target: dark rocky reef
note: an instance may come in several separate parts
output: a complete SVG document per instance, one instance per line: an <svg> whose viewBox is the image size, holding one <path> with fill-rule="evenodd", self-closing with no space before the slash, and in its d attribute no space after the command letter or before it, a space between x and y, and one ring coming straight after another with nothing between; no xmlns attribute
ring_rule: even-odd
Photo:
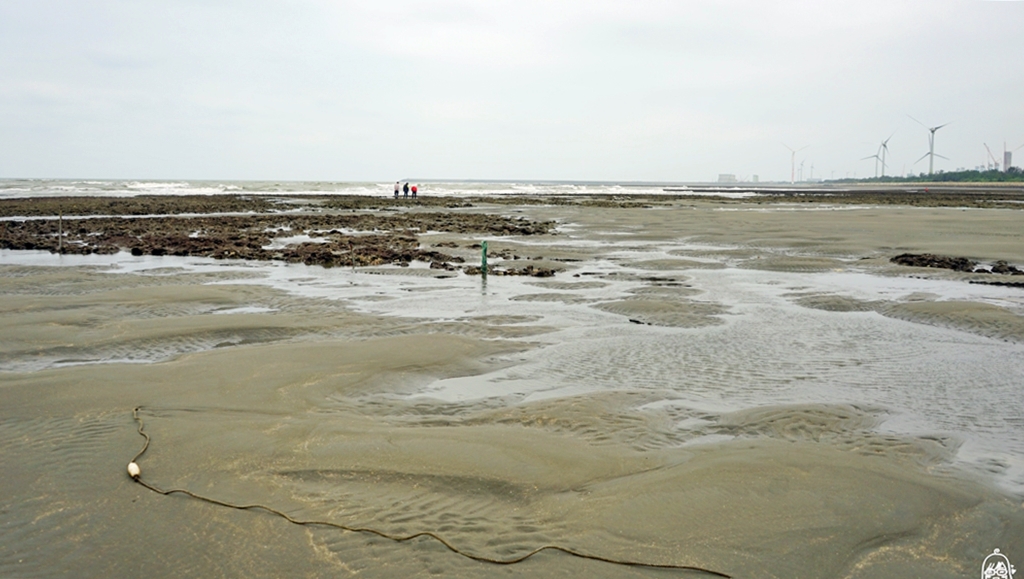
<svg viewBox="0 0 1024 579"><path fill-rule="evenodd" d="M937 268L969 273L1013 275L1024 275L1024 272L1005 261L997 261L987 268L980 266L979 262L963 257L942 256L933 254L914 254L906 253L894 257L889 260L893 263L907 266Z"/></svg>
<svg viewBox="0 0 1024 579"><path fill-rule="evenodd" d="M328 267L339 266L407 265L414 260L428 261L434 269L454 270L465 258L420 246L418 234L431 231L470 235L528 236L550 234L556 224L475 212L376 212L296 211L280 212L280 206L265 199L215 197L159 197L123 199L84 198L65 199L59 204L52 199L23 199L0 202L0 215L48 216L0 221L0 248L18 250L42 250L72 254L112 254L124 250L136 255L200 256L221 259L276 260ZM191 211L212 210L212 215L181 215L183 207ZM286 238L304 234L311 239L288 243ZM546 275L539 267L524 275ZM245 214L216 214L242 210ZM109 216L109 212L124 212L119 216ZM52 218L59 211L64 218Z"/></svg>
<svg viewBox="0 0 1024 579"><path fill-rule="evenodd" d="M954 257L942 256L931 254L914 254L906 253L890 258L890 262L902 265L916 267L925 267L945 269L964 272L973 272L978 263L972 260L962 257Z"/></svg>
<svg viewBox="0 0 1024 579"><path fill-rule="evenodd" d="M509 268L490 266L489 264L487 274L495 276L515 276L550 277L554 276L559 270L543 267L538 267L533 265L529 265L522 267L509 267ZM468 266L462 269L466 274L473 275L479 275L483 274L483 270L481 266Z"/></svg>

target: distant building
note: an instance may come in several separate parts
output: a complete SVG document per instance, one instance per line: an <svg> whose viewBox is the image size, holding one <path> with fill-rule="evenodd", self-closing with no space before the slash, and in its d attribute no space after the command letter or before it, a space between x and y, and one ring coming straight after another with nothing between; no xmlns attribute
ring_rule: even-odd
<svg viewBox="0 0 1024 579"><path fill-rule="evenodd" d="M719 174L718 179L718 183L737 183L738 181L735 174Z"/></svg>
<svg viewBox="0 0 1024 579"><path fill-rule="evenodd" d="M752 182L754 183L758 183L759 181L759 177L757 174L753 174L755 175L752 175Z"/></svg>
<svg viewBox="0 0 1024 579"><path fill-rule="evenodd" d="M1004 151L1003 170L1004 172L1008 171L1012 164L1012 151Z"/></svg>

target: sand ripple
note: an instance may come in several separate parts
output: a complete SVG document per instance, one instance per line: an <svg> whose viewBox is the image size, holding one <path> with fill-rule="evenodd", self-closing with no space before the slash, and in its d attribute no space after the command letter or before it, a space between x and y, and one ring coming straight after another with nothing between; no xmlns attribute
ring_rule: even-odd
<svg viewBox="0 0 1024 579"><path fill-rule="evenodd" d="M601 310L625 316L642 324L676 327L700 327L720 324L724 322L718 317L726 312L725 308L714 304L678 301L674 300L639 299L639 298L605 303L593 306Z"/></svg>

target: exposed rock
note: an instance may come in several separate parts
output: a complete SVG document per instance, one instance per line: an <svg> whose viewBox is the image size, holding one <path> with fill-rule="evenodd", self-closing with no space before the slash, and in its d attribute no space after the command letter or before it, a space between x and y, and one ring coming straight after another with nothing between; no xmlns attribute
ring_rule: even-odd
<svg viewBox="0 0 1024 579"><path fill-rule="evenodd" d="M557 270L529 265L525 267L504 269L489 265L487 274L494 276L529 276L541 278L551 277L561 270ZM481 266L468 266L463 268L464 273L471 275L481 275L483 272Z"/></svg>
<svg viewBox="0 0 1024 579"><path fill-rule="evenodd" d="M991 267L991 273L1009 275L1024 275L1024 271L1022 271L1004 261L999 260Z"/></svg>
<svg viewBox="0 0 1024 579"><path fill-rule="evenodd" d="M940 256L932 254L902 254L889 259L893 263L910 266L939 268L971 273L980 274L1024 275L1023 271L1003 260L997 261L989 268L983 265L979 267L979 263L964 257L958 257Z"/></svg>
<svg viewBox="0 0 1024 579"><path fill-rule="evenodd" d="M463 234L533 235L550 233L555 224L481 213L411 213L390 214L368 213L250 213L238 215L169 216L182 211L172 201L194 211L240 210L263 211L276 206L270 200L225 196L211 199L203 197L191 198L142 197L125 200L96 198L54 199L21 199L0 201L0 214L53 215L59 207L63 215L62 252L69 254L112 254L125 249L136 255L200 256L221 259L274 260L325 266L370 266L387 264L406 265L414 260L445 264L462 263L465 259L433 250L419 249L419 232L434 231ZM7 220L0 229L0 248L57 251L60 243L58 219ZM141 218L109 217L80 217L118 211L150 215L162 210L165 215ZM274 248L275 239L300 234L316 239ZM71 212L80 208L77 219Z"/></svg>
<svg viewBox="0 0 1024 579"><path fill-rule="evenodd" d="M925 267L947 269L964 272L973 272L978 263L967 258L942 256L931 254L911 254L907 253L893 257L890 261L897 264L916 267Z"/></svg>
<svg viewBox="0 0 1024 579"><path fill-rule="evenodd" d="M971 284L986 285L998 286L1011 287L1024 288L1024 282L1013 282L991 281L970 281Z"/></svg>

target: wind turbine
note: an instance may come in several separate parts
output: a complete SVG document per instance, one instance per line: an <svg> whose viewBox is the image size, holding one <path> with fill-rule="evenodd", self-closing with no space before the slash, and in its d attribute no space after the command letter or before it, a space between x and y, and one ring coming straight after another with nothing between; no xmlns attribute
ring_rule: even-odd
<svg viewBox="0 0 1024 579"><path fill-rule="evenodd" d="M875 165L875 178L879 176L878 170L880 161L881 165L881 176L884 177L887 165L886 161L886 157L888 150L887 144L895 134L895 130L888 138L882 141L875 155L868 156L861 159L861 160L874 159L876 160Z"/></svg>
<svg viewBox="0 0 1024 579"><path fill-rule="evenodd" d="M887 144L891 139L894 135L896 131L893 132L888 138L883 141L880 146L881 158L881 174L884 179L885 174L886 164L886 157L888 150Z"/></svg>
<svg viewBox="0 0 1024 579"><path fill-rule="evenodd" d="M800 148L795 150L784 143L783 143L784 147L791 151L791 184L795 182L795 174L796 176L795 167L795 157L796 153L805 149L809 147L809 145Z"/></svg>
<svg viewBox="0 0 1024 579"><path fill-rule="evenodd" d="M877 179L878 175L878 171L879 161L883 158L877 153L874 155L868 156L861 159L862 160L875 159L875 171L874 175ZM883 176L884 174L884 161L883 163ZM881 147L878 151L881 152Z"/></svg>
<svg viewBox="0 0 1024 579"><path fill-rule="evenodd" d="M949 159L941 155L936 155L934 152L934 144L935 132L939 129L950 124L948 123L930 128L925 125L913 117L909 115L907 116L924 127L930 132L929 139L929 152L914 162L918 162L926 157L929 157L929 175L933 174L933 164L935 155L947 160Z"/></svg>

